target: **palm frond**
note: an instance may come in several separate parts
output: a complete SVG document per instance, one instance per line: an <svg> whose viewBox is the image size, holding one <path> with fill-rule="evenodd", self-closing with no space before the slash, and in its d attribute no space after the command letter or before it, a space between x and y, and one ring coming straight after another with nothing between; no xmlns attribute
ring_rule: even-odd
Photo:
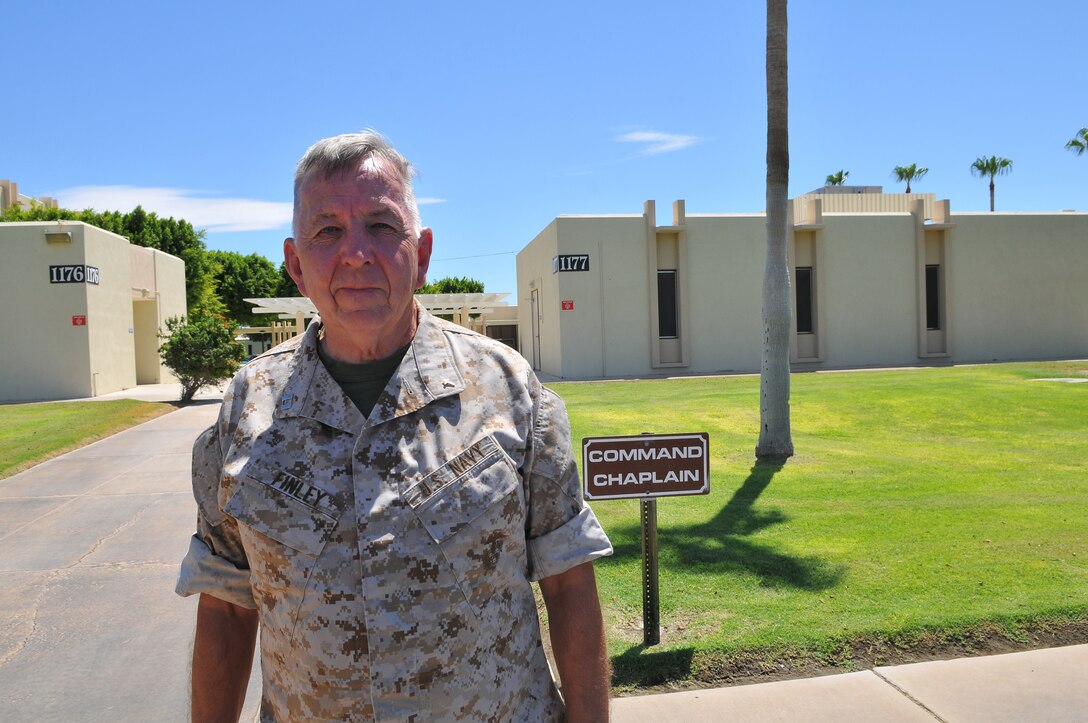
<svg viewBox="0 0 1088 723"><path fill-rule="evenodd" d="M988 176L992 179L995 175L1005 175L1011 172L1013 164L1013 160L1005 158L994 156L987 157L983 156L976 159L971 165L971 173L980 177L984 177Z"/></svg>
<svg viewBox="0 0 1088 723"><path fill-rule="evenodd" d="M1083 154L1088 148L1088 127L1080 129L1074 137L1064 146L1068 150L1074 151L1078 156Z"/></svg>

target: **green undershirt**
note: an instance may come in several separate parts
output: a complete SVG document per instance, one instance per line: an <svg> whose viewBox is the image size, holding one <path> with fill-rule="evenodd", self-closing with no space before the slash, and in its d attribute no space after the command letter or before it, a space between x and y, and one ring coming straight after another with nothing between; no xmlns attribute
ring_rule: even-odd
<svg viewBox="0 0 1088 723"><path fill-rule="evenodd" d="M406 345L388 357L373 362L361 363L350 363L338 361L328 356L322 344L318 344L319 357L330 374L356 406L364 417L368 417L372 409L394 373L400 364L410 345Z"/></svg>

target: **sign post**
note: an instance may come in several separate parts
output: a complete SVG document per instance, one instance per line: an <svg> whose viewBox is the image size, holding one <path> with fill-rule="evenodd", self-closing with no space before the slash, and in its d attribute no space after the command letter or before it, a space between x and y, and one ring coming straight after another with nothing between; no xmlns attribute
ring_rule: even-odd
<svg viewBox="0 0 1088 723"><path fill-rule="evenodd" d="M640 501L641 513L643 592L643 615L644 645L650 646L660 644L660 621L657 522L657 499L648 499Z"/></svg>
<svg viewBox="0 0 1088 723"><path fill-rule="evenodd" d="M647 434L629 437L600 437L583 439L584 497L589 500L640 498L641 517L644 645L649 646L660 643L660 631L657 517L657 497L709 494L708 448L710 436L706 433L661 435Z"/></svg>

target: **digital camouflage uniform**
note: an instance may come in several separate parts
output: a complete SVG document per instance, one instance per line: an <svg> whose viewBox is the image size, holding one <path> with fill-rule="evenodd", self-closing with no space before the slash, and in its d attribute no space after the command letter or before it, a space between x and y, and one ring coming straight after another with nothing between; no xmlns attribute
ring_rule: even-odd
<svg viewBox="0 0 1088 723"><path fill-rule="evenodd" d="M194 446L194 491L199 507L198 526L178 580L178 594L206 593L259 612L263 683L262 720L409 721L456 720L546 721L562 718L562 705L542 650L534 597L529 583L612 552L607 538L581 495L564 406L558 397L541 386L522 358L508 347L419 311L419 326L410 348L368 418L364 418L321 364L316 348L319 324L248 364L229 385L217 424L205 431Z"/></svg>

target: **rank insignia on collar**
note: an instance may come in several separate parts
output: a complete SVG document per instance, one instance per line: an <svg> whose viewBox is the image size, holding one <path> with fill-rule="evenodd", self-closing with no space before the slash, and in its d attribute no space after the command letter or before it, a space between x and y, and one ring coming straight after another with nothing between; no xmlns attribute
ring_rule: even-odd
<svg viewBox="0 0 1088 723"><path fill-rule="evenodd" d="M294 396L284 396L281 400L280 407L281 411L289 410L293 405L294 400Z"/></svg>

